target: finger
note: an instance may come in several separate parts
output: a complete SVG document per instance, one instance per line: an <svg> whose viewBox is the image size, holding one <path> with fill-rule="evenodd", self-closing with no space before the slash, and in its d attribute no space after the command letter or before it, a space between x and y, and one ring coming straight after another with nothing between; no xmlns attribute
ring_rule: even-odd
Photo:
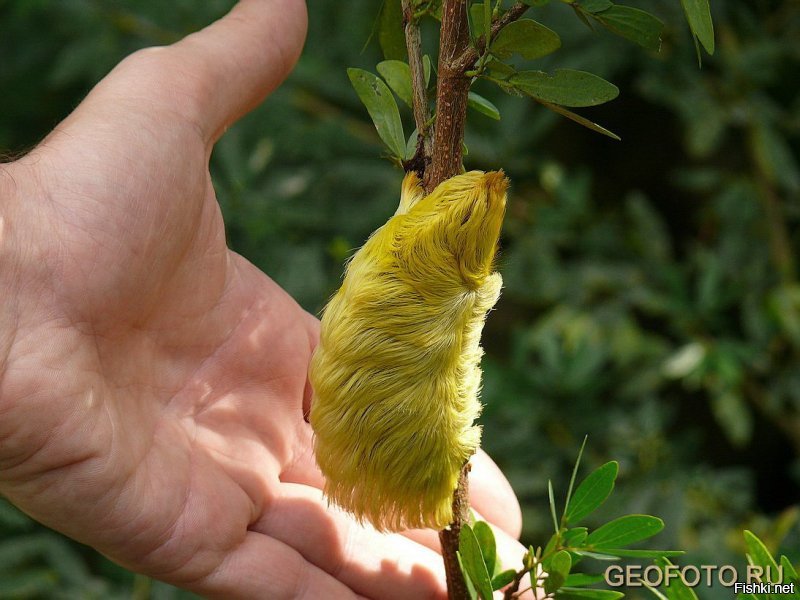
<svg viewBox="0 0 800 600"><path fill-rule="evenodd" d="M494 462L483 450L479 449L478 453L471 458L472 469L470 473L470 503L474 509L484 515L487 521L498 526L514 538L519 538L522 528L522 519L520 505L509 482Z"/></svg>
<svg viewBox="0 0 800 600"><path fill-rule="evenodd" d="M346 600L354 600L362 598L345 585L324 571L308 562L301 554L282 542L252 531L246 535L242 544L226 556L222 564L209 575L194 583L182 585L209 598L248 600L254 598L263 598L292 600L297 599L315 600L319 598L331 598Z"/></svg>
<svg viewBox="0 0 800 600"><path fill-rule="evenodd" d="M318 489L296 484L281 484L281 495L271 500L263 516L251 529L291 545L308 561L341 581L355 592L368 597L403 600L409 598L446 598L446 590L443 564L440 555L398 534L382 534L367 526L358 525L352 518L336 508L327 506Z"/></svg>
<svg viewBox="0 0 800 600"><path fill-rule="evenodd" d="M188 36L171 48L187 63L187 69L194 74L195 92L201 101L201 123L209 140L215 141L226 127L256 106L283 81L299 57L305 37L307 24L306 6L303 0L241 0L226 16L198 32Z"/></svg>

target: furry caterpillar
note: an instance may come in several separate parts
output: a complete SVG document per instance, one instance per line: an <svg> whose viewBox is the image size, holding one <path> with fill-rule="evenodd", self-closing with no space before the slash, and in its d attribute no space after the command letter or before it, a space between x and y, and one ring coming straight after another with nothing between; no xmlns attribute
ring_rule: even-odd
<svg viewBox="0 0 800 600"><path fill-rule="evenodd" d="M479 447L481 429L473 423L482 409L477 397L480 384L480 336L486 315L498 299L503 280L492 268L505 209L507 181L503 173L473 171L446 180L426 197L417 176L411 172L404 178L399 209L386 224L374 232L348 264L343 284L323 311L320 343L312 359L309 376L314 391L310 419L315 433L315 457L326 479L325 494L331 501L383 530L429 527L442 530L452 519L452 499L461 467Z"/></svg>

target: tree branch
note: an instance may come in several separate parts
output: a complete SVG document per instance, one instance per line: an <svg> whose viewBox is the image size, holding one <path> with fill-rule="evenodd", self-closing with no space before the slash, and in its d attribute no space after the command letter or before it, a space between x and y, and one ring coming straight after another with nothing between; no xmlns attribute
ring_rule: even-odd
<svg viewBox="0 0 800 600"><path fill-rule="evenodd" d="M426 191L430 192L441 182L459 173L462 167L462 152L468 93L471 80L464 75L464 70L458 68L457 62L460 57L469 47L469 30L468 26L466 0L443 0L439 50L436 107L436 117L430 168L426 169L423 182Z"/></svg>
<svg viewBox="0 0 800 600"><path fill-rule="evenodd" d="M469 521L469 501L468 474L471 468L470 464L466 463L460 473L458 485L453 498L453 522L446 528L438 532L442 549L445 568L449 600L469 600L470 596L458 560L457 553L459 546L459 536L463 524Z"/></svg>
<svg viewBox="0 0 800 600"><path fill-rule="evenodd" d="M418 23L414 16L414 11L411 0L402 0L402 8L406 43L411 74L413 114L418 134L418 140L417 151L414 158L406 166L406 170L415 170L422 177L431 159L432 137L431 114L427 94L421 48L421 37Z"/></svg>

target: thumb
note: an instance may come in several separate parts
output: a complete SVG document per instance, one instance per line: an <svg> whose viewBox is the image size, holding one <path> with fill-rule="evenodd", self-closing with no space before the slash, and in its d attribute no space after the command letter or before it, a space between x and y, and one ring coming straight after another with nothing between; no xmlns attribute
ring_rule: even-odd
<svg viewBox="0 0 800 600"><path fill-rule="evenodd" d="M301 52L307 28L307 14L304 0L240 0L227 15L205 28L188 36L170 47L186 69L195 75L191 91L195 95L202 129L211 143L215 142L227 127L256 106L283 81L295 64Z"/></svg>

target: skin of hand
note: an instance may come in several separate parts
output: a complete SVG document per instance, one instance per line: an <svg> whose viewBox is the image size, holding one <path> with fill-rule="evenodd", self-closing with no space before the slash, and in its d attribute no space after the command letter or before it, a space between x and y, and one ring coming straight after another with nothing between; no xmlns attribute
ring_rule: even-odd
<svg viewBox="0 0 800 600"><path fill-rule="evenodd" d="M284 79L302 51L307 15L303 0L243 0L223 19L171 46L140 51L123 60L39 146L18 161L0 166L0 479L0 493L37 520L91 546L126 567L213 598L445 598L446 592L437 535L428 529L384 536L328 506L320 491L323 482L312 455L312 431L304 419L310 396L306 372L318 336L318 323L262 272L227 248L222 220L207 167L213 145L229 125L255 106ZM494 524L504 566L517 566L524 550L516 540L521 526L519 506L506 480L485 454L475 456L471 484L474 509Z"/></svg>

